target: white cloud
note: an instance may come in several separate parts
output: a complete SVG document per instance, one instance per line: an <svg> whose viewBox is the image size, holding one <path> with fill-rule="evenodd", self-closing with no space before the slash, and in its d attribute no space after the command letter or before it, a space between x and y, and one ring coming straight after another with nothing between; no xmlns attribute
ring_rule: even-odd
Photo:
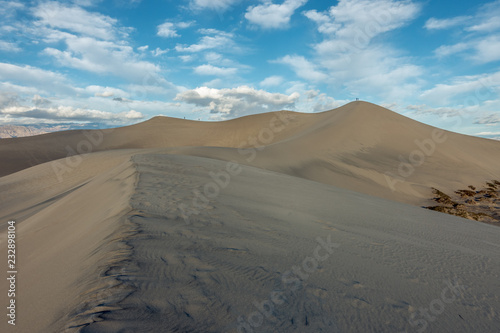
<svg viewBox="0 0 500 333"><path fill-rule="evenodd" d="M346 84L354 93L359 87L364 87L364 93L373 93L377 95L382 96L389 100L400 100L412 97L419 89L419 85L415 82L414 78L421 76L423 73L422 69L418 66L410 64L403 64L394 68L387 67L386 71L380 70L380 67L367 75L356 80L352 80Z"/></svg>
<svg viewBox="0 0 500 333"><path fill-rule="evenodd" d="M450 55L454 55L469 49L470 45L466 43L461 42L454 45L443 45L438 48L433 52L439 57L445 57Z"/></svg>
<svg viewBox="0 0 500 333"><path fill-rule="evenodd" d="M467 29L468 31L477 32L485 32L483 33L493 32L500 29L500 20L498 19L500 15L500 1L498 0L481 6L481 7L475 17L471 22L472 23Z"/></svg>
<svg viewBox="0 0 500 333"><path fill-rule="evenodd" d="M500 135L500 131L496 132L481 132L474 134L479 136L483 135L485 136L496 135Z"/></svg>
<svg viewBox="0 0 500 333"><path fill-rule="evenodd" d="M460 16L458 17L443 19L431 18L427 20L424 26L425 28L429 30L448 29L452 27L463 25L468 22L471 18L470 16Z"/></svg>
<svg viewBox="0 0 500 333"><path fill-rule="evenodd" d="M500 112L496 113L481 117L476 120L475 123L476 124L493 125L500 124Z"/></svg>
<svg viewBox="0 0 500 333"><path fill-rule="evenodd" d="M120 113L114 113L91 109L76 108L69 106L62 106L46 108L31 107L25 106L9 106L11 107L6 107L0 110L0 114L18 118L29 118L53 120L80 121L97 121L124 120L122 119L131 120L137 120L145 117L139 112L132 110Z"/></svg>
<svg viewBox="0 0 500 333"><path fill-rule="evenodd" d="M186 62L190 62L194 60L195 58L195 56L191 55L182 55L178 57L180 58L178 59L181 59L181 61Z"/></svg>
<svg viewBox="0 0 500 333"><path fill-rule="evenodd" d="M184 29L189 27L194 23L192 22L179 22L175 23L166 21L162 24L158 25L157 30L157 35L162 37L171 38L176 37L180 37L180 36L177 32L178 29Z"/></svg>
<svg viewBox="0 0 500 333"><path fill-rule="evenodd" d="M273 111L277 111L289 107L293 107L300 96L298 92L287 95L276 93L270 93L263 90L259 90L246 86L240 86L232 89L217 89L205 87L200 87L195 89L182 92L176 96L175 100L193 104L207 109L212 113L220 114L224 118Z"/></svg>
<svg viewBox="0 0 500 333"><path fill-rule="evenodd" d="M208 64L204 64L206 65L201 65L195 68L194 71L196 74L203 75L224 76L229 76L234 75L238 72L237 68L228 68L218 67Z"/></svg>
<svg viewBox="0 0 500 333"><path fill-rule="evenodd" d="M349 39L355 43L360 39L366 39L366 43L376 36L388 31L394 30L403 26L416 17L420 11L420 5L414 3L410 1L384 0L340 0L337 5L324 12L319 12L312 10L304 12L305 16L317 23L319 32L330 35L334 35L338 38Z"/></svg>
<svg viewBox="0 0 500 333"><path fill-rule="evenodd" d="M0 80L41 87L46 87L49 81L52 89L66 88L62 90L69 90L67 80L65 76L61 74L26 65L24 67L6 63L0 63Z"/></svg>
<svg viewBox="0 0 500 333"><path fill-rule="evenodd" d="M454 78L450 84L438 84L434 87L423 92L420 97L424 100L440 105L447 105L452 103L469 106L474 105L478 105L489 100L496 98L500 92L500 71L492 74L471 76L463 76Z"/></svg>
<svg viewBox="0 0 500 333"><path fill-rule="evenodd" d="M176 45L175 50L179 52L186 52L195 53L207 50L220 49L229 50L235 48L235 44L233 40L233 34L215 30L211 29L207 29L203 30L200 30L201 33L206 34L211 34L202 37L199 43L190 45L189 46L183 45Z"/></svg>
<svg viewBox="0 0 500 333"><path fill-rule="evenodd" d="M166 49L161 49L157 47L156 49L151 51L151 54L155 57L156 57L160 56L168 52L170 50Z"/></svg>
<svg viewBox="0 0 500 333"><path fill-rule="evenodd" d="M408 105L405 109L415 115L432 115L442 117L452 117L461 116L465 115L465 112L470 112L472 108L464 108L463 106L455 107L431 107L425 104L419 105Z"/></svg>
<svg viewBox="0 0 500 333"><path fill-rule="evenodd" d="M91 13L78 6L69 6L53 1L41 3L33 12L34 16L40 19L36 24L49 26L56 29L60 29L83 35L105 40L110 40L115 38L117 34L123 36L127 35L126 29L117 29L115 26L118 20L98 13Z"/></svg>
<svg viewBox="0 0 500 333"><path fill-rule="evenodd" d="M8 42L0 40L0 50L7 52L20 52L21 50L21 48L15 43Z"/></svg>
<svg viewBox="0 0 500 333"><path fill-rule="evenodd" d="M145 46L141 46L137 48L140 52L145 52L147 49L148 51L149 45L143 45Z"/></svg>
<svg viewBox="0 0 500 333"><path fill-rule="evenodd" d="M0 1L0 17L4 18L9 18L14 16L16 12L17 11L22 9L26 6L24 4L18 1Z"/></svg>
<svg viewBox="0 0 500 333"><path fill-rule="evenodd" d="M49 100L44 98L37 94L35 94L32 99L32 103L37 107L46 107L52 104L53 103Z"/></svg>
<svg viewBox="0 0 500 333"><path fill-rule="evenodd" d="M311 81L324 81L328 79L327 75L317 70L315 65L302 56L294 55L288 55L276 61L277 62L290 65L297 75L301 78Z"/></svg>
<svg viewBox="0 0 500 333"><path fill-rule="evenodd" d="M56 65L68 67L95 73L112 75L136 82L141 82L145 76L158 75L161 69L158 65L141 59L141 55L136 53L134 49L127 41L129 28L119 27L117 20L108 16L88 11L81 7L49 1L41 3L33 9L33 15L39 19L34 24L33 33L47 43L59 43L45 48L42 53L56 60ZM160 55L164 50L157 49L152 55ZM139 51L144 52L148 47L142 46ZM61 47L62 41L66 47Z"/></svg>
<svg viewBox="0 0 500 333"><path fill-rule="evenodd" d="M337 4L324 11L310 10L302 13L317 25L318 32L322 34L324 39L312 46L315 52L315 57L307 59L302 56L288 56L280 59L282 63L288 63L298 76L309 81L318 82L325 81L338 89L343 88L350 94L361 96L375 93L382 97L400 96L408 91L415 91L420 83L418 78L422 73L422 69L410 63L408 59L401 56L401 52L395 49L386 40L378 37L405 26L418 16L421 9L421 5L408 0L401 1L395 0L340 0Z"/></svg>
<svg viewBox="0 0 500 333"><path fill-rule="evenodd" d="M461 31L469 32L467 34L459 34L461 41L453 45L445 45L441 46L434 51L437 56L441 57L459 54L460 53L470 60L473 60L479 63L487 63L500 60L500 55L498 51L500 47L500 38L498 35L500 28L500 1L498 0L484 5L472 16L464 16L442 19L430 18L425 25L427 29L443 29L459 27Z"/></svg>
<svg viewBox="0 0 500 333"><path fill-rule="evenodd" d="M19 95L15 93L6 91L1 91L0 89L0 109L5 108L3 107L15 106L19 104Z"/></svg>
<svg viewBox="0 0 500 333"><path fill-rule="evenodd" d="M481 63L486 63L500 60L500 36L491 36L486 38L479 41L475 46L476 53L472 58Z"/></svg>
<svg viewBox="0 0 500 333"><path fill-rule="evenodd" d="M466 42L462 42L452 45L442 45L434 51L435 55L440 58L460 54L464 54L467 58L476 62L477 63L487 63L500 60L500 54L498 51L500 48L500 37L496 36L491 36L487 37L481 37L470 40Z"/></svg>
<svg viewBox="0 0 500 333"><path fill-rule="evenodd" d="M245 14L245 18L251 23L265 29L284 29L288 27L291 17L297 9L306 4L308 0L286 0L281 4L277 4L267 1L261 5L251 6L247 8L247 12Z"/></svg>
<svg viewBox="0 0 500 333"><path fill-rule="evenodd" d="M193 10L198 11L208 9L222 12L228 9L234 4L235 4L241 0L191 0L190 3L190 8Z"/></svg>
<svg viewBox="0 0 500 333"><path fill-rule="evenodd" d="M95 85L92 85L85 87L84 91L98 97L106 97L121 96L123 97L128 95L124 90L112 87L110 87L106 86L106 87Z"/></svg>
<svg viewBox="0 0 500 333"><path fill-rule="evenodd" d="M158 66L150 62L139 60L132 47L114 42L97 40L90 37L74 37L66 39L67 50L63 51L53 48L46 48L43 53L56 59L60 65L90 72L105 74L109 74L135 81L141 81L146 75L150 75L156 73L160 70Z"/></svg>
<svg viewBox="0 0 500 333"><path fill-rule="evenodd" d="M283 83L284 79L283 77L279 76L269 76L262 81L260 82L260 86L266 87L277 86L281 85Z"/></svg>
<svg viewBox="0 0 500 333"><path fill-rule="evenodd" d="M181 36L177 34L174 23L170 22L165 22L157 27L157 35L163 37L179 37Z"/></svg>
<svg viewBox="0 0 500 333"><path fill-rule="evenodd" d="M345 104L345 101L340 101L333 98L329 96L324 93L319 93L315 96L311 98L312 94L308 96L308 100L314 102L314 104L312 104L312 111L315 112L321 112L331 110L339 107L344 104Z"/></svg>

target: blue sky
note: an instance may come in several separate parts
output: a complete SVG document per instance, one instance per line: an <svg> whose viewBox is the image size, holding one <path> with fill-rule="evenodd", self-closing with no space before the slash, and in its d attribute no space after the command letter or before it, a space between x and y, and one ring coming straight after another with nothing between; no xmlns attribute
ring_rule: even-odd
<svg viewBox="0 0 500 333"><path fill-rule="evenodd" d="M500 1L438 1L354 0L329 1L309 0L181 0L75 0L70 1L0 1L0 124L29 124L81 122L116 126L140 122L157 115L206 120L222 120L257 113L285 109L307 112L326 111L358 98L378 104L422 122L466 134L500 138Z"/></svg>

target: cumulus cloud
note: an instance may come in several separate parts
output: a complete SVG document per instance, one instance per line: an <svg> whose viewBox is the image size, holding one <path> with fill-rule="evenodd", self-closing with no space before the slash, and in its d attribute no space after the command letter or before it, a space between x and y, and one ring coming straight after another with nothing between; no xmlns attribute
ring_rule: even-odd
<svg viewBox="0 0 500 333"><path fill-rule="evenodd" d="M384 0L340 0L336 6L331 6L328 11L320 12L313 10L304 12L304 15L317 24L319 32L341 38L355 41L357 39L367 39L364 43L368 43L373 38L385 32L400 28L416 17L420 10L420 6L410 1Z"/></svg>
<svg viewBox="0 0 500 333"><path fill-rule="evenodd" d="M33 14L36 18L32 32L47 43L58 43L45 48L41 53L54 59L58 65L101 74L108 74L134 81L141 81L145 75L156 74L160 72L160 67L154 63L140 59L141 55L136 53L134 49L127 41L130 28L120 27L117 20L108 16L90 11L78 6L51 1L41 3L33 9ZM153 51L153 55L161 55L165 50L158 49ZM144 46L138 49L143 52L148 48Z"/></svg>
<svg viewBox="0 0 500 333"><path fill-rule="evenodd" d="M491 36L483 39L479 41L474 45L476 52L472 58L481 63L487 63L496 61L500 60L500 36Z"/></svg>
<svg viewBox="0 0 500 333"><path fill-rule="evenodd" d="M81 121L98 121L129 120L137 120L145 117L139 112L132 110L121 113L114 113L91 109L76 108L69 106L61 106L44 108L25 106L11 106L0 109L0 114L18 118L31 118L49 120Z"/></svg>
<svg viewBox="0 0 500 333"><path fill-rule="evenodd" d="M16 13L18 11L25 8L24 4L18 1L0 1L0 17L4 18L9 18L13 17Z"/></svg>
<svg viewBox="0 0 500 333"><path fill-rule="evenodd" d="M283 77L279 76L269 76L262 81L260 82L260 86L266 87L277 86L281 85L283 83L284 79Z"/></svg>
<svg viewBox="0 0 500 333"><path fill-rule="evenodd" d="M151 51L151 54L155 57L161 56L162 55L170 51L167 49L162 49L158 47L156 49Z"/></svg>
<svg viewBox="0 0 500 333"><path fill-rule="evenodd" d="M218 67L208 64L204 64L206 65L201 65L195 68L194 71L196 74L203 75L224 76L228 76L235 75L239 69L235 68L228 68Z"/></svg>
<svg viewBox="0 0 500 333"><path fill-rule="evenodd" d="M121 89L116 88L107 86L105 87L97 85L91 85L84 88L85 93L91 94L97 97L104 97L123 96L127 96L127 93Z"/></svg>
<svg viewBox="0 0 500 333"><path fill-rule="evenodd" d="M492 125L500 124L500 112L492 114L490 114L479 118L474 122L475 124Z"/></svg>
<svg viewBox="0 0 500 333"><path fill-rule="evenodd" d="M500 38L494 34L493 36L478 37L470 40L452 45L443 45L437 48L434 52L437 57L442 58L459 54L462 54L469 59L482 64L500 60L500 54L498 51L500 47Z"/></svg>
<svg viewBox="0 0 500 333"><path fill-rule="evenodd" d="M480 132L475 134L475 135L482 136L500 135L500 131L498 132L491 132L487 131L485 132Z"/></svg>
<svg viewBox="0 0 500 333"><path fill-rule="evenodd" d="M293 70L294 70L298 77L311 81L324 81L329 77L325 74L317 70L315 65L302 56L294 55L288 55L276 61L279 63L290 65Z"/></svg>
<svg viewBox="0 0 500 333"><path fill-rule="evenodd" d="M438 84L432 88L424 91L420 97L422 99L438 105L446 105L451 103L455 103L463 105L468 105L479 104L497 97L500 92L500 71L492 74L471 76L462 76L454 78L449 84Z"/></svg>
<svg viewBox="0 0 500 333"><path fill-rule="evenodd" d="M48 106L53 103L49 100L40 96L41 95L35 94L32 100L32 103L37 107L46 107Z"/></svg>
<svg viewBox="0 0 500 333"><path fill-rule="evenodd" d="M415 115L432 115L442 117L452 117L463 116L466 112L470 112L471 110L470 108L458 107L432 107L425 104L421 104L419 105L408 105L405 109Z"/></svg>
<svg viewBox="0 0 500 333"><path fill-rule="evenodd" d="M190 8L193 10L198 11L205 10L205 9L218 11L222 12L228 9L233 5L240 1L241 0L191 0L190 3Z"/></svg>
<svg viewBox="0 0 500 333"><path fill-rule="evenodd" d="M392 48L390 44L377 37L406 25L418 16L421 6L411 1L385 0L341 0L336 4L323 11L312 10L304 11L304 15L316 24L319 33L323 36L323 40L311 46L315 52L314 57L308 58L301 55L288 55L276 61L287 65L301 78L311 82L326 82L337 88L346 89L349 94L356 93L367 95L374 93L386 98L399 94L409 89L415 90L422 71L418 66L408 63L408 59L401 57L399 51ZM380 81L388 83L388 86L383 86Z"/></svg>
<svg viewBox="0 0 500 333"><path fill-rule="evenodd" d="M0 40L0 50L7 52L20 52L21 50L21 49L16 43L8 42Z"/></svg>
<svg viewBox="0 0 500 333"><path fill-rule="evenodd" d="M497 0L490 3L484 4L478 11L475 16L470 22L471 23L466 29L473 32L481 32L485 33L492 32L496 31L500 29L500 21L497 19L500 15L500 1Z"/></svg>
<svg viewBox="0 0 500 333"><path fill-rule="evenodd" d="M178 29L183 29L187 28L192 25L192 22L179 22L175 23L166 21L162 24L158 25L157 30L157 35L161 37L171 38L176 37L180 37L180 36L177 32Z"/></svg>
<svg viewBox="0 0 500 333"><path fill-rule="evenodd" d="M447 29L458 26L464 25L465 23L471 19L471 17L469 16L461 16L457 17L444 19L431 18L427 20L424 26L426 29L430 30Z"/></svg>
<svg viewBox="0 0 500 333"><path fill-rule="evenodd" d="M306 4L308 0L286 0L281 4L275 4L270 2L266 2L260 5L252 6L248 7L245 17L249 22L264 29L284 29L288 27L291 17L297 9Z"/></svg>
<svg viewBox="0 0 500 333"><path fill-rule="evenodd" d="M18 94L12 92L6 91L1 91L0 89L0 109L7 107L20 105L18 104L20 99Z"/></svg>
<svg viewBox="0 0 500 333"><path fill-rule="evenodd" d="M34 16L40 19L37 24L48 26L57 29L105 40L109 40L114 39L117 35L124 36L128 35L126 29L116 29L117 20L108 16L97 13L89 12L81 7L68 5L53 1L40 3L33 11Z"/></svg>
<svg viewBox="0 0 500 333"><path fill-rule="evenodd" d="M170 22L165 22L157 27L157 35L163 37L179 37L181 36L177 34L174 23Z"/></svg>
<svg viewBox="0 0 500 333"><path fill-rule="evenodd" d="M310 91L308 95L308 101L312 102L312 112L321 112L331 110L339 107L345 103L345 101L340 101L325 94L318 91Z"/></svg>
<svg viewBox="0 0 500 333"><path fill-rule="evenodd" d="M158 66L150 62L140 60L134 52L132 47L111 41L105 41L99 40L89 37L75 37L77 36L66 39L67 50L63 51L49 47L44 50L43 53L56 59L59 64L64 66L96 73L109 74L135 81L141 81L146 74L156 73L160 70Z"/></svg>
<svg viewBox="0 0 500 333"><path fill-rule="evenodd" d="M195 53L207 50L220 49L234 49L235 45L233 38L233 34L212 29L203 29L199 31L205 35L200 39L199 43L193 44L188 46L184 45L176 45L175 50L179 52L184 52Z"/></svg>
<svg viewBox="0 0 500 333"><path fill-rule="evenodd" d="M280 110L286 108L293 108L300 96L297 92L288 95L277 93L270 93L263 90L257 90L248 86L238 86L240 87L229 89L219 89L204 87L200 87L192 90L188 90L180 93L176 96L175 100L184 102L208 109L212 113L218 114L225 118L232 118L230 117Z"/></svg>
<svg viewBox="0 0 500 333"><path fill-rule="evenodd" d="M5 63L0 63L0 80L4 81L4 88L8 88L5 82L10 82L9 87L15 89L13 90L25 92L21 90L32 89L26 86L32 87L36 87L39 91L43 92L47 86L47 82L50 82L50 86L51 90L66 93L74 93L74 90L69 85L69 83L65 76L59 73L38 68L27 65L21 66ZM16 84L26 85L24 86L26 87L17 86Z"/></svg>
<svg viewBox="0 0 500 333"><path fill-rule="evenodd" d="M443 45L436 49L434 52L437 56L441 58L459 53L469 49L470 45L466 43L461 42L453 45Z"/></svg>
<svg viewBox="0 0 500 333"><path fill-rule="evenodd" d="M459 54L478 63L488 63L500 60L500 55L498 51L500 44L500 39L497 34L500 30L500 20L497 19L500 15L500 1L498 0L481 6L477 12L471 16L463 16L441 19L435 18L431 18L426 22L425 27L430 30L459 28L461 32L466 32L466 34L461 33L456 35L460 37L460 42L450 45L442 45L433 52L439 57L451 56Z"/></svg>

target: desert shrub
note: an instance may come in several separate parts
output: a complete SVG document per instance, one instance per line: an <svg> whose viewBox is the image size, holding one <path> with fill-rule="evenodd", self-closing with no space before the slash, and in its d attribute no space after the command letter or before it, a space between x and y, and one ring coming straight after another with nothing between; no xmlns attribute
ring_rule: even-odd
<svg viewBox="0 0 500 333"><path fill-rule="evenodd" d="M448 213L449 209L445 207L441 206L431 206L427 207L424 208L426 208L430 210L431 210L444 213Z"/></svg>
<svg viewBox="0 0 500 333"><path fill-rule="evenodd" d="M498 196L496 192L497 191L488 191L485 195L486 197L491 198L497 198Z"/></svg>
<svg viewBox="0 0 500 333"><path fill-rule="evenodd" d="M486 183L490 190L495 190L497 189L497 185L494 183L488 182Z"/></svg>
<svg viewBox="0 0 500 333"><path fill-rule="evenodd" d="M469 214L474 220L478 221L482 218L493 218L489 215L481 212L479 213L469 213Z"/></svg>
<svg viewBox="0 0 500 333"><path fill-rule="evenodd" d="M433 188L433 193L437 195L436 196L434 199L436 202L447 205L453 205L457 203L453 201L452 201L450 196L441 191L437 189Z"/></svg>
<svg viewBox="0 0 500 333"><path fill-rule="evenodd" d="M475 195L476 193L474 191L468 190L459 190L454 192L457 194L459 194L462 198L465 197L471 197Z"/></svg>
<svg viewBox="0 0 500 333"><path fill-rule="evenodd" d="M453 207L456 209L465 209L466 207L466 205L457 203L458 204L454 204Z"/></svg>

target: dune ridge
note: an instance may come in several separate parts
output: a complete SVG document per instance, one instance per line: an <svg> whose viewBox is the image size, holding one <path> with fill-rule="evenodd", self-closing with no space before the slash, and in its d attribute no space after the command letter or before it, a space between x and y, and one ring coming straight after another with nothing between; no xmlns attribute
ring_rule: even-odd
<svg viewBox="0 0 500 333"><path fill-rule="evenodd" d="M353 102L334 110L313 114L284 111L248 116L223 122L202 122L164 117L156 117L143 123L121 128L98 131L72 131L47 134L39 137L0 140L0 155L5 157L0 173L4 175L37 164L65 157L71 152L94 152L127 149L163 148L165 153L190 155L236 161L240 163L333 185L389 199L421 206L429 205L433 187L449 191L470 185L478 186L486 181L499 178L500 152L500 142L468 136L441 130L418 122L376 105L365 102Z"/></svg>
<svg viewBox="0 0 500 333"><path fill-rule="evenodd" d="M20 321L20 328L35 332L114 332L122 330L160 332L178 331L211 332L244 332L244 327L263 332L340 332L417 330L409 321L412 312L439 297L447 282L466 286L435 322L428 321L429 333L443 330L495 332L500 323L496 314L500 299L491 289L499 273L497 240L500 235L499 228L345 190L327 185L244 165L225 187L186 222L181 204L191 206L195 192L214 180L210 175L226 168L225 161L153 152L132 151L115 166L111 167L55 203L22 222L25 273L21 276L25 292L20 302L33 305L23 307L19 317L28 316L33 320ZM287 271L294 271L308 258L313 258L319 239L336 244L329 253L325 250L320 253L324 259L311 268L292 275L295 279L283 279ZM286 298L286 303L275 302L272 312L258 326L249 319L259 305L271 300L274 291ZM52 306L42 308L34 299L47 299L51 294ZM36 251L27 245L36 237ZM75 235L61 242L62 233ZM64 228L52 236L62 223ZM44 253L33 258L33 253Z"/></svg>
<svg viewBox="0 0 500 333"><path fill-rule="evenodd" d="M420 332L497 332L500 328L499 246L500 228L416 207L435 188L460 188L498 178L499 143L442 131L416 122L374 105L356 102L335 110L318 114L283 112L245 117L226 122L211 123L155 118L145 123L101 133L73 131L11 141L0 145L0 156L14 159L1 170L18 167L23 170L0 177L0 252L6 253L5 222L12 219L18 221L19 301L17 330L29 332L111 332L126 331L161 332ZM419 148L426 160L391 190L385 173L397 171L400 156L409 156ZM69 146L77 147L84 140L95 144L92 153L53 160ZM34 158L35 166L24 168L23 153ZM16 147L27 147L39 153L14 152ZM429 310L437 301L444 305L439 311ZM432 312L432 321L421 312L423 308ZM6 284L0 284L0 294L6 294ZM2 321L0 331L8 330ZM60 139L58 147L49 146Z"/></svg>

